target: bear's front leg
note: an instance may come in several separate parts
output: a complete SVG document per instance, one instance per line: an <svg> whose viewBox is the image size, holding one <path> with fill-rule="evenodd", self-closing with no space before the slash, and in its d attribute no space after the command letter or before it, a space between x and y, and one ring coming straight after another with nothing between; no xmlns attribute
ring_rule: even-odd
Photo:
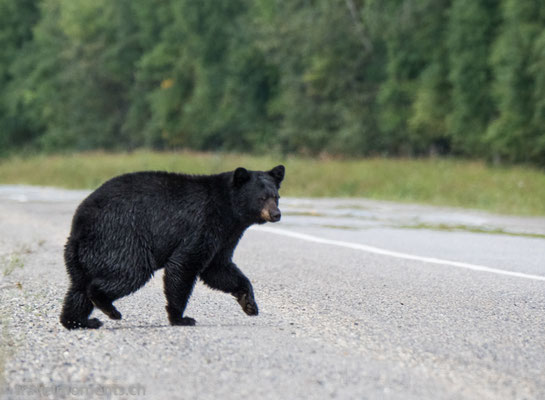
<svg viewBox="0 0 545 400"><path fill-rule="evenodd" d="M199 271L193 271L187 268L183 269L180 267L172 265L165 266L164 281L164 290L167 301L166 309L170 325L192 326L196 324L195 319L183 316L186 307L197 277Z"/></svg>
<svg viewBox="0 0 545 400"><path fill-rule="evenodd" d="M225 256L218 255L200 275L201 280L210 287L233 295L241 306L243 311L248 315L253 316L258 315L258 307L255 300L252 284L249 280L236 265Z"/></svg>

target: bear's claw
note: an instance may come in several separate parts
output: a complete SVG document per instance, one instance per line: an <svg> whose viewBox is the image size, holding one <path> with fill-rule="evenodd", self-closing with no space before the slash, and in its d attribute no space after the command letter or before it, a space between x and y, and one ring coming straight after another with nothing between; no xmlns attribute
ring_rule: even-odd
<svg viewBox="0 0 545 400"><path fill-rule="evenodd" d="M242 293L244 294L237 295L237 300L240 305L245 313L250 316L254 316L258 315L258 307L254 299L253 300L253 296L250 296L246 293Z"/></svg>

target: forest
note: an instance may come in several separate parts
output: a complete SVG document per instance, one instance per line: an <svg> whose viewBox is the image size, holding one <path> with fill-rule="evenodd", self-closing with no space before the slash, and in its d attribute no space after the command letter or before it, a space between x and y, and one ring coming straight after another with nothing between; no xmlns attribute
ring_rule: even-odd
<svg viewBox="0 0 545 400"><path fill-rule="evenodd" d="M383 156L388 157L448 156L502 163L525 163L545 167L545 1L539 0L87 0L0 0L0 156L29 152L154 149L183 149L341 157Z"/></svg>

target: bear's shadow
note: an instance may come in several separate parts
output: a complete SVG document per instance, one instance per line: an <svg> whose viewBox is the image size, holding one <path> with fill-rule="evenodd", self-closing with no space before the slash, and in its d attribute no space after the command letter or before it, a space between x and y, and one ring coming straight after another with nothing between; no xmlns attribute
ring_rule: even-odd
<svg viewBox="0 0 545 400"><path fill-rule="evenodd" d="M165 328L182 329L188 329L185 327L181 327L173 326L167 323L163 324L140 324L136 325L114 326L109 327L103 326L101 330L115 331L119 330L142 329L161 329ZM189 327L192 329L205 328L237 328L256 327L256 324L211 324L201 323L197 325ZM268 327L263 325L260 327Z"/></svg>

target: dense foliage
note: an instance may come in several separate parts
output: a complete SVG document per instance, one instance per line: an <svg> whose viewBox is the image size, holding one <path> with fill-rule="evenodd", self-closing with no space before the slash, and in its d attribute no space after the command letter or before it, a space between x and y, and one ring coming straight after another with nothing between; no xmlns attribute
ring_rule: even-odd
<svg viewBox="0 0 545 400"><path fill-rule="evenodd" d="M499 161L545 164L545 1L536 0L119 0L0 0L0 154L27 149L47 151L101 149L182 148L314 154L367 155L413 155L448 154Z"/></svg>

